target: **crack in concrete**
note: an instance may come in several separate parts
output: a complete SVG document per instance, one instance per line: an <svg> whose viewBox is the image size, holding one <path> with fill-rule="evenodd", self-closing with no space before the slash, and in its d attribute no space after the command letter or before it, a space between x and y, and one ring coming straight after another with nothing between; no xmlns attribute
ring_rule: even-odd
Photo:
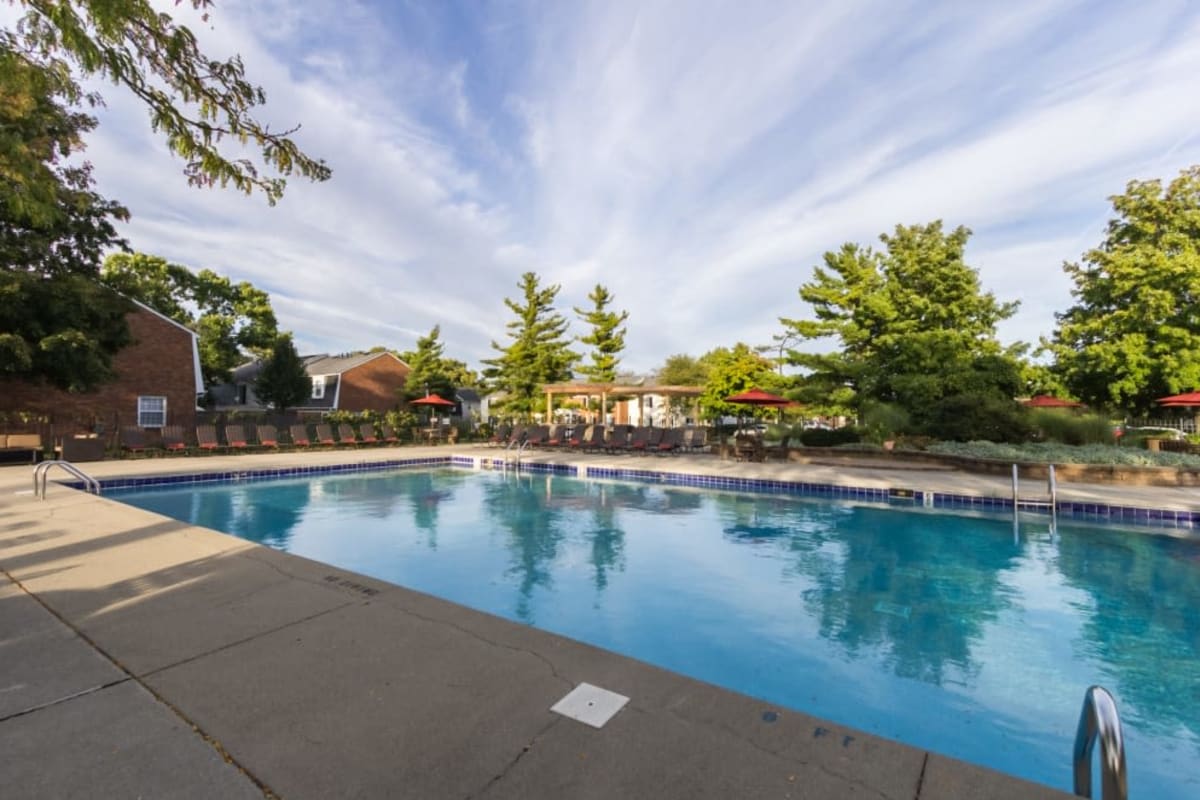
<svg viewBox="0 0 1200 800"><path fill-rule="evenodd" d="M124 677L119 679L85 689L15 712L0 718L1 723L48 708L116 686L130 681L131 677Z"/></svg>
<svg viewBox="0 0 1200 800"><path fill-rule="evenodd" d="M929 760L930 754L927 750L924 755L923 761L914 796L914 800L919 800L922 792L924 779Z"/></svg>
<svg viewBox="0 0 1200 800"><path fill-rule="evenodd" d="M554 677L569 688L574 688L575 684L567 677L559 673L553 662L542 654L532 650L508 644L490 639L477 632L456 623L427 616L400 606L392 606L396 611L434 625L444 625L491 646L530 656L543 663Z"/></svg>
<svg viewBox="0 0 1200 800"><path fill-rule="evenodd" d="M552 720L534 735L531 739L503 768L500 772L495 775L478 791L467 794L463 800L467 800L484 795L490 788L505 778L532 749L537 742L541 738L560 722L561 718Z"/></svg>
<svg viewBox="0 0 1200 800"><path fill-rule="evenodd" d="M260 791L267 800L279 800L279 795L238 760L216 739L210 735L180 709L143 681L126 666L71 623L38 595L30 591L27 587L6 570L0 567L0 572L24 593L36 602L62 624L128 677L121 682L129 680L134 682L185 723L227 763L236 769Z"/></svg>
<svg viewBox="0 0 1200 800"><path fill-rule="evenodd" d="M348 602L253 634L238 640L230 642L212 649L148 671L140 674L140 678L146 678L161 674L166 671L224 651L289 628L318 618L330 613L347 608L356 604L352 602Z"/></svg>

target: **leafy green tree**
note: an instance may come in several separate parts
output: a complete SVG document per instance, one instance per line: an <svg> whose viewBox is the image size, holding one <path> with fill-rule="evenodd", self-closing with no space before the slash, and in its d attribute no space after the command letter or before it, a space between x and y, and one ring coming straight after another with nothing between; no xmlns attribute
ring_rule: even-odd
<svg viewBox="0 0 1200 800"><path fill-rule="evenodd" d="M205 269L195 273L180 265L170 263L161 257L138 253L117 253L106 259L100 277L105 284L127 296L140 301L198 332L202 374L207 385L229 381L231 370L251 355L264 355L274 345L278 335L276 319L268 295L247 282L233 283L227 278Z"/></svg>
<svg viewBox="0 0 1200 800"><path fill-rule="evenodd" d="M977 271L964 262L964 249L971 232L962 226L946 234L939 220L927 225L897 226L893 234L880 236L885 248L882 253L850 243L824 257L824 267L815 268L813 279L800 288L800 297L813 308L814 320L781 319L787 330L803 341L834 340L836 348L830 352L789 352L789 362L808 371L801 383L811 391L816 386L830 393L829 399L855 407L869 401L896 403L918 423L933 424L935 407L944 399L970 392L996 395L1011 404L1015 387L1009 381L1023 347L1003 348L996 337L996 324L1014 314L1018 304L998 302L992 293L982 291ZM1005 362L1005 368L996 373L998 363Z"/></svg>
<svg viewBox="0 0 1200 800"><path fill-rule="evenodd" d="M598 284L588 296L594 306L589 310L574 307L575 314L591 328L591 333L579 338L581 342L592 346L591 361L581 366L580 371L589 382L600 383L611 383L615 382L620 353L624 350L626 329L622 326L629 316L627 311L616 312L607 310L614 298L603 285Z"/></svg>
<svg viewBox="0 0 1200 800"><path fill-rule="evenodd" d="M271 406L281 413L290 408L301 405L309 396L312 389L312 382L305 369L304 364L295 347L290 335L285 334L277 337L270 354L264 361L254 385L255 395L263 402Z"/></svg>
<svg viewBox="0 0 1200 800"><path fill-rule="evenodd" d="M314 180L326 180L331 174L325 163L305 155L290 137L297 128L277 132L255 118L254 109L266 102L263 90L245 79L243 64L238 55L223 61L203 54L193 33L146 0L15 0L26 11L14 30L0 30L0 49L20 54L36 69L55 82L71 102L100 101L97 95L84 96L74 76L106 79L128 90L149 108L151 128L162 133L172 151L186 161L184 172L191 185L232 185L245 192L261 190L272 204L282 196L286 178L262 174L265 168L284 176L296 173ZM260 164L241 155L246 144L257 146ZM213 0L187 0L206 17Z"/></svg>
<svg viewBox="0 0 1200 800"><path fill-rule="evenodd" d="M709 367L696 358L686 354L675 354L668 357L664 363L657 371L657 382L662 385L689 386L702 386L707 382ZM672 413L688 413L698 405L695 397L668 396L667 401L668 407Z"/></svg>
<svg viewBox="0 0 1200 800"><path fill-rule="evenodd" d="M699 402L702 413L706 418L715 419L725 416L765 416L765 408L725 402L725 398L757 387L769 391L778 388L778 378L770 361L744 343L738 343L732 348L717 348L701 358L707 367L707 375Z"/></svg>
<svg viewBox="0 0 1200 800"><path fill-rule="evenodd" d="M443 368L447 377L453 386L460 388L478 389L481 385L480 375L463 361L455 359L448 358L443 360Z"/></svg>
<svg viewBox="0 0 1200 800"><path fill-rule="evenodd" d="M1114 213L1101 244L1084 254L1082 263L1066 263L1064 269L1074 282L1074 305L1058 317L1058 326L1051 341L1042 343L1055 355L1056 371L1071 392L1088 404L1145 413L1154 407L1155 398L1200 388L1200 165L1183 170L1164 190L1160 180L1132 181L1124 194L1111 197Z"/></svg>
<svg viewBox="0 0 1200 800"><path fill-rule="evenodd" d="M61 80L40 71L27 58L6 48L0 38L0 375L43 382L68 391L87 391L112 377L111 357L131 339L124 318L130 306L126 300L93 284L103 250L124 246L112 222L128 218L126 210L92 192L91 166L74 158L82 146L82 135L96 124L92 117L66 108Z"/></svg>
<svg viewBox="0 0 1200 800"><path fill-rule="evenodd" d="M553 303L560 289L559 284L540 288L540 279L534 272L523 273L519 286L523 295L520 302L505 297L504 303L517 317L506 325L509 344L503 347L493 340L492 346L499 354L495 359L484 359L486 377L492 389L506 392L503 409L512 414L527 417L533 413L544 384L570 380L573 366L580 356L570 349L570 341L566 334L568 321L554 310Z"/></svg>
<svg viewBox="0 0 1200 800"><path fill-rule="evenodd" d="M405 399L410 400L418 399L428 393L435 394L453 402L456 386L447 371L446 360L444 356L444 346L440 341L440 326L435 325L428 335L418 338L416 350L403 353L400 357L411 367L404 389Z"/></svg>

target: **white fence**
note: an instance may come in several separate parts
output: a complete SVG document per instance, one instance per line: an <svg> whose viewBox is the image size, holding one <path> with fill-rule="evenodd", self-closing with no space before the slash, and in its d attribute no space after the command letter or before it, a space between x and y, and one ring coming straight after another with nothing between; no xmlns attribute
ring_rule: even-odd
<svg viewBox="0 0 1200 800"><path fill-rule="evenodd" d="M1137 428L1145 427L1158 428L1169 428L1181 431L1185 433L1193 433L1197 432L1196 417L1188 417L1184 418L1152 419L1133 419L1125 421L1126 427Z"/></svg>

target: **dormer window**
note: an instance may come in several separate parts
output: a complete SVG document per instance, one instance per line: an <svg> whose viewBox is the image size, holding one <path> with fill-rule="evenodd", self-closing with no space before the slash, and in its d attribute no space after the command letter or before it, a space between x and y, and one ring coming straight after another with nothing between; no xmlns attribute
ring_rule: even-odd
<svg viewBox="0 0 1200 800"><path fill-rule="evenodd" d="M314 376L312 379L312 399L323 399L325 396L326 380L326 376Z"/></svg>

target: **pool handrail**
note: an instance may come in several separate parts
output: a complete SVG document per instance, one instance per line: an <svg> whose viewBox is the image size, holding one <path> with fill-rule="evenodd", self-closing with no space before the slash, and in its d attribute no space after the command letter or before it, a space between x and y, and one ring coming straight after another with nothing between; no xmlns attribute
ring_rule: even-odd
<svg viewBox="0 0 1200 800"><path fill-rule="evenodd" d="M46 500L47 482L47 474L53 467L58 466L84 483L85 491L100 495L101 489L99 481L89 475L69 461L56 459L52 459L39 463L35 468L33 475L34 496Z"/></svg>
<svg viewBox="0 0 1200 800"><path fill-rule="evenodd" d="M1092 770L1091 757L1095 744L1098 739L1101 746L1100 764L1101 770L1101 800L1127 800L1126 764L1122 730L1119 716L1113 696L1101 686L1093 685L1086 690L1080 716L1074 748L1074 793L1078 797L1092 798Z"/></svg>

